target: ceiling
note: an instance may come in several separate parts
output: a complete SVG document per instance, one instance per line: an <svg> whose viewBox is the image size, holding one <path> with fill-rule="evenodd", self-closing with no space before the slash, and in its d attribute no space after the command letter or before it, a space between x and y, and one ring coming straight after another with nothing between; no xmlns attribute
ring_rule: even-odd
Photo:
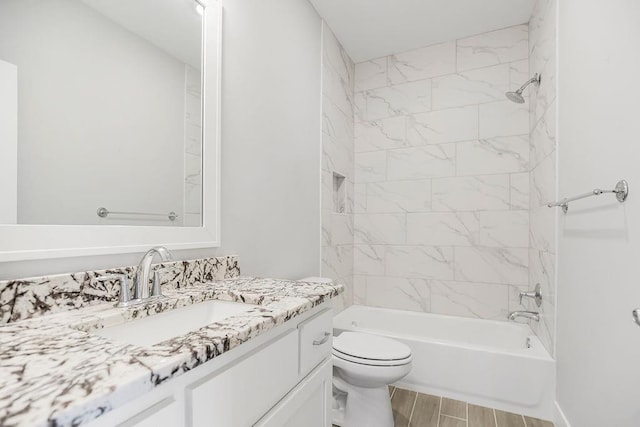
<svg viewBox="0 0 640 427"><path fill-rule="evenodd" d="M351 57L356 63L428 45L460 38L528 22L536 0L310 0L318 12L326 21Z"/></svg>

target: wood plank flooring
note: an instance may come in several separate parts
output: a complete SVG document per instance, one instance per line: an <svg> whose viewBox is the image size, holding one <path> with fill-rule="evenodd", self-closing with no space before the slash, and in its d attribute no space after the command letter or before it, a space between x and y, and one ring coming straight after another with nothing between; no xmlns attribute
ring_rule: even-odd
<svg viewBox="0 0 640 427"><path fill-rule="evenodd" d="M391 399L395 423L395 427L554 427L551 422L470 404L461 401L418 393L390 386Z"/></svg>

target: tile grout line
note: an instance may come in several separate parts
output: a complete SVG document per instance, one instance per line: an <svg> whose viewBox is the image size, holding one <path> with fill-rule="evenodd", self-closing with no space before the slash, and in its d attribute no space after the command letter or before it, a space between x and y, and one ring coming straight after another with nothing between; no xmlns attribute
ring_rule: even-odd
<svg viewBox="0 0 640 427"><path fill-rule="evenodd" d="M525 415L521 415L523 421L524 427L528 427L527 424L526 420L524 416Z"/></svg>
<svg viewBox="0 0 640 427"><path fill-rule="evenodd" d="M466 427L469 427L469 405L468 401L465 405L466 411Z"/></svg>
<svg viewBox="0 0 640 427"><path fill-rule="evenodd" d="M440 397L439 400L438 416L437 419L437 426L435 427L440 427L441 408L442 406L442 397Z"/></svg>
<svg viewBox="0 0 640 427"><path fill-rule="evenodd" d="M494 417L494 422L496 427L497 427L497 417L495 409L492 409L492 410Z"/></svg>
<svg viewBox="0 0 640 427"><path fill-rule="evenodd" d="M443 417L450 418L462 421L467 421L467 420L462 418L450 415L442 414L441 416Z"/></svg>
<svg viewBox="0 0 640 427"><path fill-rule="evenodd" d="M416 392L411 412L409 418L408 423L408 427L412 426L411 425L411 421L415 410L415 407L417 402L418 394L420 394Z"/></svg>
<svg viewBox="0 0 640 427"><path fill-rule="evenodd" d="M513 189L512 182L512 173L510 173L508 177L509 195L509 209L510 211L514 210L513 207L513 199L512 201L513 194L512 187ZM523 172L521 173L525 173L527 172Z"/></svg>
<svg viewBox="0 0 640 427"><path fill-rule="evenodd" d="M410 181L422 181L438 179L457 178L478 178L490 176L500 176L516 174L526 174L532 171L512 170L507 172L472 173L458 174L431 175L409 178L396 178L390 179L385 176L385 180L374 181L354 182L354 184L380 184L389 182L398 183ZM414 146L395 148L389 148L358 152L357 154L365 154L378 153L382 151L387 152L391 152L403 150L425 151L418 149L435 148L442 145L456 145L462 143L474 142L476 140L465 140L459 141ZM523 134L518 134L514 135L503 135L503 137L516 137L527 136ZM554 153L545 156L545 160ZM523 207L516 210L526 210ZM499 210L510 210L508 208ZM540 205L541 208L547 205Z"/></svg>
<svg viewBox="0 0 640 427"><path fill-rule="evenodd" d="M459 68L458 67L458 58L459 40L461 39L456 39L455 42L454 49L454 53L455 73L453 74L459 74L460 72Z"/></svg>

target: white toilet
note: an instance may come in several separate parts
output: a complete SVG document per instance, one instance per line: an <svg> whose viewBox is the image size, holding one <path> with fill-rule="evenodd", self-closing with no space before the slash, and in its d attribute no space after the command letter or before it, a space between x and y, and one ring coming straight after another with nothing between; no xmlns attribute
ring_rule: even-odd
<svg viewBox="0 0 640 427"><path fill-rule="evenodd" d="M332 356L334 368L333 383L334 389L333 412L333 424L342 427L393 427L394 423L388 386L406 376L411 370L412 355L411 350L407 345L392 339L376 335L346 331L333 338ZM332 283L330 278L308 277L300 280L309 282Z"/></svg>
<svg viewBox="0 0 640 427"><path fill-rule="evenodd" d="M411 348L395 340L379 336L355 332L344 332L333 339L334 387L339 391L334 394L334 424L344 427L366 426L371 427L394 427L394 422L392 412L388 385L401 379L411 371Z"/></svg>

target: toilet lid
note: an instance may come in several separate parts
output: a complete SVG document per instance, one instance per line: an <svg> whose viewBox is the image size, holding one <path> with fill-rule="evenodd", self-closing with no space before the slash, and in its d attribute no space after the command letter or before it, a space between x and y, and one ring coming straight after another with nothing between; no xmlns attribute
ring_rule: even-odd
<svg viewBox="0 0 640 427"><path fill-rule="evenodd" d="M411 356L411 350L407 345L392 339L380 336L356 332L344 332L333 339L333 348L336 352L359 359L366 359L372 361L396 361L406 359Z"/></svg>

